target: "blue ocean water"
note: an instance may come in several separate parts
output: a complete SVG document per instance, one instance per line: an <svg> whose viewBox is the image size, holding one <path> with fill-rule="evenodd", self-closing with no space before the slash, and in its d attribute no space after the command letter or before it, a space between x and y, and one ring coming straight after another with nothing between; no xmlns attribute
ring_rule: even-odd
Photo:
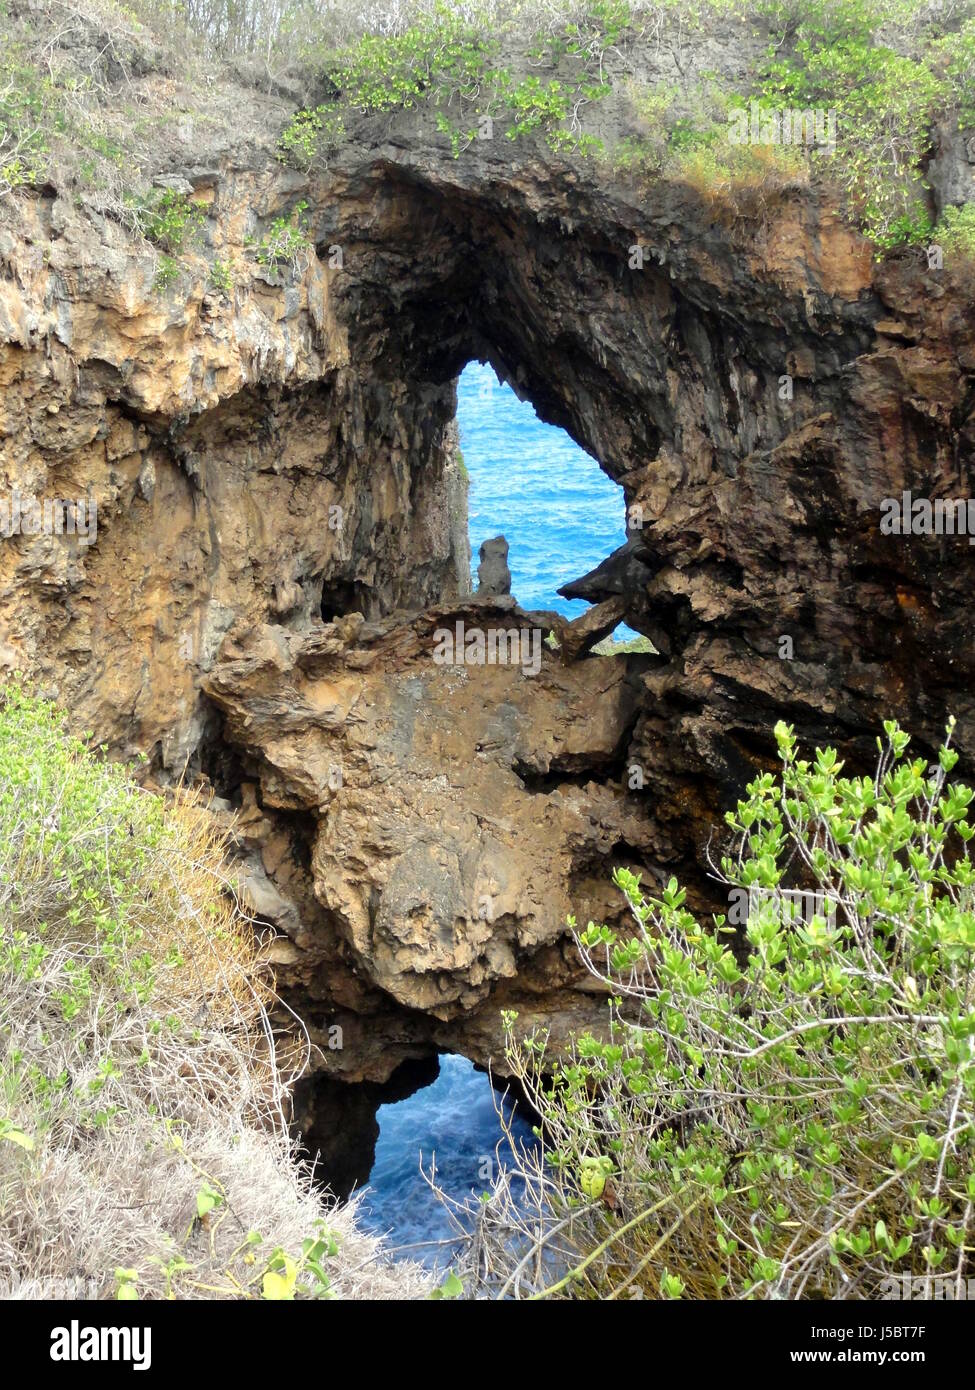
<svg viewBox="0 0 975 1390"><path fill-rule="evenodd" d="M475 588L479 544L501 533L508 539L512 592L523 607L554 610L568 617L578 617L589 606L581 600L566 600L556 593L559 586L592 570L626 540L624 492L566 432L540 421L530 403L520 401L509 385L499 383L491 366L472 362L464 369L458 384L458 416L461 448L469 474L469 530ZM615 633L619 640L637 635L623 625Z"/></svg>
<svg viewBox="0 0 975 1390"><path fill-rule="evenodd" d="M495 1107L496 1094L487 1075L462 1056L445 1055L440 1058L440 1074L433 1083L404 1100L380 1107L377 1118L380 1126L375 1162L359 1210L360 1225L376 1233L389 1235L389 1244L403 1256L416 1259L431 1267L448 1267L454 1247L448 1243L454 1234L444 1208L420 1173L420 1160L428 1173L435 1154L438 1186L458 1201L488 1190L498 1161L495 1151L502 1134ZM511 1129L515 1141L530 1146L536 1143L529 1123L515 1112ZM510 1152L504 1144L501 1153L502 1163ZM511 1114L511 1106L505 1101L505 1114Z"/></svg>

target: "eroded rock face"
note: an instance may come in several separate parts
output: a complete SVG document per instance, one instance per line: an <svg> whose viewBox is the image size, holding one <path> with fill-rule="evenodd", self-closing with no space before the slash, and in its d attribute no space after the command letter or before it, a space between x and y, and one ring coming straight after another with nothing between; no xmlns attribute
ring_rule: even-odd
<svg viewBox="0 0 975 1390"><path fill-rule="evenodd" d="M146 752L157 780L200 771L236 813L254 911L281 927L277 965L336 1074L384 1080L398 1062L450 1046L484 1061L498 1046L500 1008L515 1007L561 1036L599 1013L563 928L564 913L613 918L620 910L607 880L613 861L686 878L698 903L709 900L703 849L722 809L773 755L770 727L784 717L806 742L834 742L853 767L870 759L878 721L894 714L930 749L952 711L967 772L975 759L975 662L969 606L975 555L965 538L883 535L879 516L886 497L967 497L975 447L975 313L970 282L913 254L882 264L813 189L794 186L731 205L679 183L637 189L507 142L477 142L459 160L423 125L381 117L358 133L322 174L288 173L264 150L212 159L206 177L173 167L207 204L206 243L173 289L155 291L151 258L111 225L48 193L22 206L0 242L0 488L97 502L97 538L18 535L0 542L0 669L30 674L118 756ZM593 632L581 629L567 665L544 649L537 677L513 665L447 667L430 655L436 625L510 618L515 609L472 605L453 428L456 375L472 356L491 361L545 418L568 429L624 488L632 526L626 548L573 588L650 637L661 656L616 662L582 655ZM267 277L249 245L299 199L308 202L313 243L300 274ZM211 288L207 256L232 267L232 297ZM343 1028L343 1050L327 1051L328 1027Z"/></svg>
<svg viewBox="0 0 975 1390"><path fill-rule="evenodd" d="M607 658L566 665L542 641L545 629L508 599L473 600L404 620L400 615L375 624L331 623L307 637L269 626L230 633L204 689L225 715L225 736L255 763L264 812L302 813L309 818L310 883L330 930L339 934L360 977L402 1007L441 1023L464 1018L487 1002L497 985L516 981L521 989L550 990L582 981L577 961L561 954L566 918L581 899L609 918L620 917L606 878L613 861L637 867L656 852L640 799L621 790L621 764L637 714L638 677L625 661ZM462 631L534 636L527 646L539 664L464 664L465 647L456 643L457 663L440 660L444 633L454 634ZM277 907L277 922L303 952L301 917ZM495 1007L491 1041L500 1046L500 1022ZM265 915L275 919L275 901L265 895Z"/></svg>
<svg viewBox="0 0 975 1390"><path fill-rule="evenodd" d="M354 364L346 331L331 315L327 272L315 256L294 285L269 287L253 264L243 269L232 301L208 290L204 264L166 296L153 287L153 258L124 244L119 230L41 200L23 209L20 241L8 249L0 291L2 488L25 496L89 500L96 507L97 539L16 535L0 545L0 671L26 670L122 756L146 752L163 775L201 762L213 723L199 688L225 633L238 620L296 626L356 607L373 614L470 588L462 498L448 441L454 416L450 400L409 394L403 381ZM247 231L288 198L288 183L242 175L221 181L211 236L229 261L240 256Z"/></svg>

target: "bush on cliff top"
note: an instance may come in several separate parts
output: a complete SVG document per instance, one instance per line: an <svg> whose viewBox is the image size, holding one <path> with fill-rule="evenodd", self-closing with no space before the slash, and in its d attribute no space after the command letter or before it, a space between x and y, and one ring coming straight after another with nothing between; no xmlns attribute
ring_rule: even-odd
<svg viewBox="0 0 975 1390"><path fill-rule="evenodd" d="M376 1241L357 1232L353 1210L326 1208L295 1156L284 1121L287 1095L265 1006L272 995L253 930L235 907L220 869L225 848L204 809L183 795L168 808L66 733L57 710L14 687L0 696L0 1295L27 1297L179 1297L410 1296L423 1292L424 1280L414 1267L388 1265Z"/></svg>
<svg viewBox="0 0 975 1390"><path fill-rule="evenodd" d="M890 722L874 776L846 778L833 749L800 759L791 728L776 728L782 772L758 776L727 821L734 843L717 873L748 907L744 936L721 916L706 927L689 914L676 881L650 895L628 871L615 875L631 909L634 931L628 938L591 923L577 937L587 967L611 992L608 1034L580 1037L570 1059L551 1058L540 1034L510 1044L509 1061L542 1115L545 1159L523 1161L529 1196L514 1202L508 1177L474 1213L476 1267L464 1271L474 1289L523 1297L900 1298L903 1275L915 1278L914 1296L931 1296L932 1279L965 1290L975 1234L975 869L968 850L975 831L972 788L950 781L957 756L947 739L935 763L905 756L909 737Z"/></svg>
<svg viewBox="0 0 975 1390"><path fill-rule="evenodd" d="M975 56L975 10L970 2L919 12L912 0L709 0L690 7L674 0L587 0L567 5L485 3L458 6L443 0L390 8L388 22L334 52L327 41L309 45L305 56L340 94L336 102L298 113L281 138L280 156L307 169L328 149L315 130L334 127L343 110L371 113L427 105L436 108L437 127L457 156L485 134L485 121L499 121L498 133L512 140L541 131L553 150L604 154L617 170L685 178L707 196L724 198L743 188L789 187L813 168L840 191L849 210L880 251L930 240L932 229L924 173L934 124L955 117L963 130L975 121L975 100L970 75ZM829 140L818 145L741 143L729 138L729 119L755 104L765 121L783 110L830 113ZM724 76L681 61L681 51L706 44L715 25L726 36L739 31L751 53L742 72ZM585 124L594 107L615 88L628 85L637 128L608 145ZM630 83L649 55L671 52L681 77L679 85Z"/></svg>
<svg viewBox="0 0 975 1390"><path fill-rule="evenodd" d="M963 131L975 124L975 0L918 7L914 0L367 0L355 5L308 0L129 0L78 0L52 9L18 0L0 0L0 198L47 181L78 192L134 232L144 231L137 201L159 160L171 158L166 131L182 112L228 138L264 136L259 99L250 120L239 100L240 82L272 91L316 92L315 99L283 126L278 156L304 170L328 163L351 129L351 116L427 106L456 157L481 137L489 119L502 139L541 135L554 151L604 155L614 169L647 177L683 177L713 203L735 204L739 191L764 215L763 194L778 195L815 173L836 191L880 252L937 239L926 173L935 125L957 121ZM827 146L740 145L729 139L729 114L755 101L766 115L783 110L835 112ZM610 95L625 97L607 117L592 118ZM720 73L705 66L717 46ZM170 252L164 280L177 271ZM228 78L239 95L221 89Z"/></svg>

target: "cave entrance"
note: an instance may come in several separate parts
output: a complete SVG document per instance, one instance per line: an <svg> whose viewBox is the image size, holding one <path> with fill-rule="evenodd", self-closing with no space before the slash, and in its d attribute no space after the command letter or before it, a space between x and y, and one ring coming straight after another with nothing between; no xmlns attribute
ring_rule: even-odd
<svg viewBox="0 0 975 1390"><path fill-rule="evenodd" d="M444 1053L402 1063L385 1083L363 1082L352 1084L320 1074L302 1078L295 1089L296 1126L308 1158L315 1160L316 1180L342 1201L359 1192L357 1218L362 1228L387 1237L392 1251L436 1269L450 1262L456 1235L447 1211L424 1176L435 1162L437 1186L454 1202L463 1203L490 1189L500 1163L510 1169L517 1167L511 1147L537 1152L539 1143L532 1128L541 1120L513 1081L497 1080L460 1054Z"/></svg>
<svg viewBox="0 0 975 1390"><path fill-rule="evenodd" d="M457 410L461 452L469 480L468 509L473 585L476 590L479 547L487 539L503 534L509 544L508 563L512 579L511 591L523 608L553 610L571 619L579 617L589 606L581 599L568 599L559 594L559 587L590 571L626 541L624 492L564 430L541 421L529 401L519 399L512 387L499 381L491 365L470 361L458 379ZM622 623L611 634L615 643L637 640L640 635Z"/></svg>
<svg viewBox="0 0 975 1390"><path fill-rule="evenodd" d="M509 1140L521 1149L538 1149L531 1125L537 1118L524 1100L516 1102L505 1088L495 1089L489 1074L461 1055L441 1053L436 1077L404 1098L381 1105L375 1114L379 1130L373 1165L357 1212L363 1228L387 1236L397 1253L435 1268L446 1267L455 1248L455 1232L447 1209L432 1190L420 1167L428 1173L434 1163L437 1184L452 1201L464 1203L491 1189L499 1162L510 1169L515 1166ZM498 1110L503 1111L507 1134L502 1127Z"/></svg>

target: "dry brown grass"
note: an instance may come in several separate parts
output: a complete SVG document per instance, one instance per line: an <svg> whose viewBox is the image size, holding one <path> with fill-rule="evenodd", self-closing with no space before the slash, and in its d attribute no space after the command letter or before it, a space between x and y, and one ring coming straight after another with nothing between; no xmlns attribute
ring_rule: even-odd
<svg viewBox="0 0 975 1390"><path fill-rule="evenodd" d="M261 960L261 942L238 905L226 869L226 843L197 797L179 793L168 808L65 735L56 711L14 689L0 701L0 1266L0 1290L9 1296L56 1297L80 1288L97 1297L113 1297L121 1276L143 1297L262 1297L267 1273L283 1270L297 1296L422 1297L429 1280L416 1266L391 1264L378 1241L358 1231L353 1207L337 1210L326 1202L294 1150L287 1125L289 1076L281 1067L267 1012L274 985Z"/></svg>
<svg viewBox="0 0 975 1390"><path fill-rule="evenodd" d="M742 222L764 222L774 209L800 189L808 186L810 178L808 165L798 149L771 145L725 146L718 153L711 149L702 149L684 154L675 170L676 180L686 185L707 205L712 215L724 225L732 226Z"/></svg>

